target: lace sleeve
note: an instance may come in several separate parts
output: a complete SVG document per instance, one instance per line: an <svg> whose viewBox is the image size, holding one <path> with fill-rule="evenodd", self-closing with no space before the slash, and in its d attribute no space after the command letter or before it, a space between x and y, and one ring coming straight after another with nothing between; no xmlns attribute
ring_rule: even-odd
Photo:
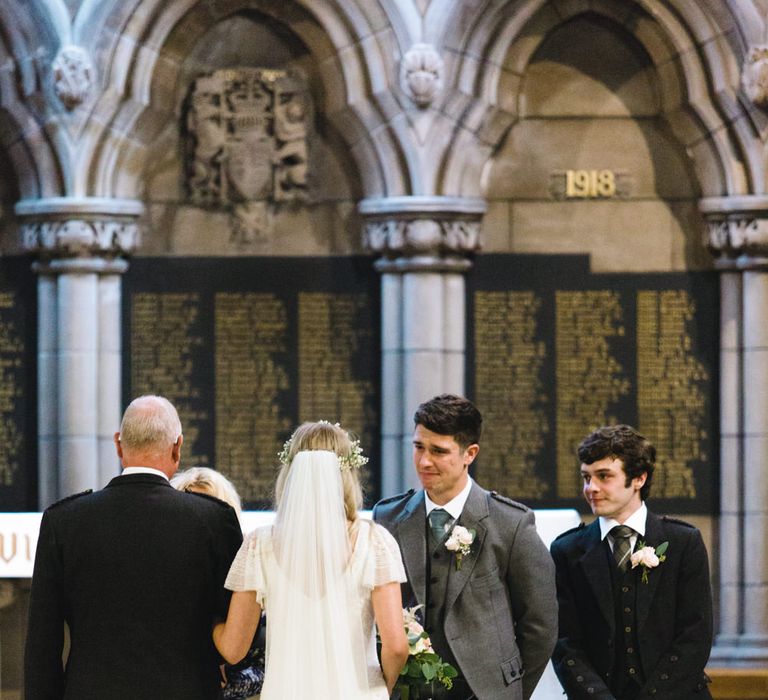
<svg viewBox="0 0 768 700"><path fill-rule="evenodd" d="M399 547L393 536L382 526L371 522L370 535L370 547L362 583L369 589L389 583L396 582L401 583L406 581L406 576Z"/></svg>
<svg viewBox="0 0 768 700"><path fill-rule="evenodd" d="M257 602L263 607L267 592L266 558L270 550L271 544L271 527L257 528L257 529L247 535L234 559L225 582L225 588L232 591L257 591Z"/></svg>

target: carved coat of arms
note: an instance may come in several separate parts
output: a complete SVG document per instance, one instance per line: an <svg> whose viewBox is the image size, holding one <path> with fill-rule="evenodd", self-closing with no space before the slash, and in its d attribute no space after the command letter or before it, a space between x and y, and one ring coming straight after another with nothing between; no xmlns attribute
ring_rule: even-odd
<svg viewBox="0 0 768 700"><path fill-rule="evenodd" d="M308 149L307 138L311 104L305 79L289 71L255 68L222 69L200 77L191 86L186 115L187 148L186 169L186 184L192 202L199 206L230 210L233 216L232 238L239 243L248 243L268 235L276 206L282 203L305 199L307 194Z"/></svg>

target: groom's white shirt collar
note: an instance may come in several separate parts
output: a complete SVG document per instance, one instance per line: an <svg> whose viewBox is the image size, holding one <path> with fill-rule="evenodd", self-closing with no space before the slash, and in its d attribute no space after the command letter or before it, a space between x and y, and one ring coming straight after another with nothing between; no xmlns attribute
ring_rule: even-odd
<svg viewBox="0 0 768 700"><path fill-rule="evenodd" d="M447 511L454 520L458 519L462 512L469 495L473 483L471 477L468 477L467 482L464 488L459 494L446 504L441 506L434 503L429 497L425 490L425 503L427 516L436 508L441 508Z"/></svg>
<svg viewBox="0 0 768 700"><path fill-rule="evenodd" d="M633 529L639 536L644 537L646 528L647 515L648 511L644 501L640 506L623 524ZM599 521L601 536L601 540L604 540L613 527L620 525L618 521L600 516ZM634 540L631 545L634 547ZM633 540L636 538L633 535Z"/></svg>
<svg viewBox="0 0 768 700"><path fill-rule="evenodd" d="M162 476L166 481L170 481L167 475L163 472L159 470L153 468L145 467L128 467L123 469L121 476L137 474L149 474L157 476Z"/></svg>

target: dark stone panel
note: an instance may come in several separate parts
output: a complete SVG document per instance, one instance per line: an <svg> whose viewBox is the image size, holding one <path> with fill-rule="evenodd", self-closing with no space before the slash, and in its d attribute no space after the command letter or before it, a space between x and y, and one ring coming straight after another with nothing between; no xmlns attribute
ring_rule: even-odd
<svg viewBox="0 0 768 700"><path fill-rule="evenodd" d="M484 415L484 438L475 470L480 483L536 507L575 507L588 511L582 496L575 449L582 438L599 425L621 422L632 424L654 442L658 451L657 469L651 496L653 508L674 513L715 514L718 508L719 432L718 386L719 288L716 272L632 274L591 274L587 256L549 256L500 254L478 256L468 282L467 388Z"/></svg>

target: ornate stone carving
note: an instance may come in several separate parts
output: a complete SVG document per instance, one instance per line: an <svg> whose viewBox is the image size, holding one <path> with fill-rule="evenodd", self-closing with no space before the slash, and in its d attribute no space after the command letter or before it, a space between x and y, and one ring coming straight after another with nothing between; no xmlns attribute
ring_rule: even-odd
<svg viewBox="0 0 768 700"><path fill-rule="evenodd" d="M749 99L759 106L768 107L768 45L754 45L749 49L742 71L742 86Z"/></svg>
<svg viewBox="0 0 768 700"><path fill-rule="evenodd" d="M487 206L482 199L439 195L410 195L364 199L357 207L364 218L363 231L363 243L371 251L381 256L374 265L381 272L441 271L460 272L471 268L471 255L481 247L481 220Z"/></svg>
<svg viewBox="0 0 768 700"><path fill-rule="evenodd" d="M61 48L53 62L52 67L54 79L54 88L57 95L67 109L71 110L84 102L91 90L95 79L95 69L87 51L79 46L68 45Z"/></svg>
<svg viewBox="0 0 768 700"><path fill-rule="evenodd" d="M135 248L138 242L138 223L134 220L106 219L102 220L70 219L68 220L49 220L27 221L22 224L21 233L24 246L28 251L52 254L65 257L78 257L95 255L112 257L129 253Z"/></svg>
<svg viewBox="0 0 768 700"><path fill-rule="evenodd" d="M418 218L405 220L389 219L367 221L365 225L364 240L367 247L372 251L390 258L423 255L445 256L458 255L462 256L475 251L480 248L480 222L476 220Z"/></svg>
<svg viewBox="0 0 768 700"><path fill-rule="evenodd" d="M442 58L432 45L419 43L413 45L405 54L402 61L402 73L405 89L419 107L426 107L430 105L437 94L442 88L444 67Z"/></svg>
<svg viewBox="0 0 768 700"><path fill-rule="evenodd" d="M235 68L216 71L198 78L192 85L186 115L187 146L186 185L192 202L199 206L227 209L233 215L233 239L246 244L269 234L276 204L306 199L308 188L308 151L307 140L311 108L307 84L300 75L288 71L254 68Z"/></svg>
<svg viewBox="0 0 768 700"><path fill-rule="evenodd" d="M723 261L730 259L742 258L748 267L750 262L761 261L768 259L768 218L762 218L754 214L732 215L726 217L712 217L706 221L706 244L712 254Z"/></svg>

